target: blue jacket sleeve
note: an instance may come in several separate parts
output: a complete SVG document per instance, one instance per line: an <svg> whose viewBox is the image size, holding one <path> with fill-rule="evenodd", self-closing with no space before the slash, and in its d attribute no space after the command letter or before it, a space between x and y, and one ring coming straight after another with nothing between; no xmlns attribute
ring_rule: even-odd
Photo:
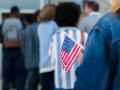
<svg viewBox="0 0 120 90"><path fill-rule="evenodd" d="M76 82L75 83L75 89L73 90L109 90L111 89L106 89L105 87L107 84L107 80L109 76L110 72L110 69L112 68L109 67L111 62L109 59L108 54L109 53L108 50L109 47L108 47L106 39L102 33L103 32L101 32L96 28L89 34L88 39L86 45L84 54L83 58L83 62L79 67L76 72L77 78Z"/></svg>

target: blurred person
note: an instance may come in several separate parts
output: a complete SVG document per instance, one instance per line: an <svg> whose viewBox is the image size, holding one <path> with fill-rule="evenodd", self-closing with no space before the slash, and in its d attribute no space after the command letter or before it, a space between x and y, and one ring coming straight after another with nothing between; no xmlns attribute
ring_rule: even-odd
<svg viewBox="0 0 120 90"><path fill-rule="evenodd" d="M79 29L88 33L90 32L95 24L96 22L97 24L97 21L101 18L101 14L99 12L99 4L95 1L88 1L85 6L85 12L87 16L79 23Z"/></svg>
<svg viewBox="0 0 120 90"><path fill-rule="evenodd" d="M40 74L40 78L42 89L43 90L54 90L54 67L55 66L51 65L51 60L48 56L48 54L50 42L52 39L52 35L57 31L55 31L57 27L57 24L53 21L54 19L55 14L56 6L52 4L49 4L45 6L44 7L41 11L39 16L39 20L40 18L41 23L38 27L38 34L40 49L39 48L40 54L40 61L39 66L40 70L39 68L40 72L39 70Z"/></svg>
<svg viewBox="0 0 120 90"><path fill-rule="evenodd" d="M11 67L11 73L10 76L12 76L10 77L10 89L15 89L16 88L16 84L15 84L15 72L14 72L13 62L12 65L11 65L12 67ZM2 34L1 33L2 33L2 25L4 24L3 23L0 25L0 44L2 44L3 41L3 39L2 39ZM2 52L3 52L3 49L2 49ZM3 48L3 47L2 47Z"/></svg>
<svg viewBox="0 0 120 90"><path fill-rule="evenodd" d="M24 77L24 58L21 51L21 30L25 28L25 24L21 21L19 19L20 14L19 12L19 8L15 6L14 6L11 8L10 17L3 22L0 26L0 38L2 38L3 42L3 51L2 49L3 55L2 67L3 71L3 81L2 90L9 90L9 84L11 80L12 77L13 82L15 77L15 83L17 87L17 90L24 90L25 86Z"/></svg>
<svg viewBox="0 0 120 90"><path fill-rule="evenodd" d="M34 23L28 27L23 31L22 40L22 50L24 54L25 58L25 69L26 69L28 73L28 77L27 88L26 90L37 90L38 83L39 77L39 56L40 58L39 53L39 42L37 34L37 30L39 23L38 15L39 15L40 10L38 10L38 12L37 10L33 16L34 20Z"/></svg>
<svg viewBox="0 0 120 90"><path fill-rule="evenodd" d="M81 19L80 20L81 12L80 6L74 3L68 3L64 2L66 3L62 3L58 5L56 9L55 20L58 26L58 28L57 32L53 35L53 39L51 43L50 51L51 57L51 61L55 67L55 74L54 72L55 78L54 76L55 82L55 87L56 89L54 90L73 90L74 88L74 83L76 79L75 72L75 71L80 64L80 62L79 58L77 59L75 63L72 67L70 71L71 72L67 72L64 70L63 69L61 65L61 50L62 44L64 40L65 34L64 35L63 31L67 33L70 37L75 39L78 43L82 44L82 34L80 30L76 28L76 27ZM71 46L70 44L70 47L68 46L69 49ZM84 35L85 36L88 34Z"/></svg>
<svg viewBox="0 0 120 90"><path fill-rule="evenodd" d="M120 1L118 0L111 0L110 4L111 10L109 11L112 11L108 13L99 20L93 29L90 33L87 41L83 58L83 61L81 65L77 70L76 72L77 78L77 80L75 84L75 89L73 90L120 90Z"/></svg>

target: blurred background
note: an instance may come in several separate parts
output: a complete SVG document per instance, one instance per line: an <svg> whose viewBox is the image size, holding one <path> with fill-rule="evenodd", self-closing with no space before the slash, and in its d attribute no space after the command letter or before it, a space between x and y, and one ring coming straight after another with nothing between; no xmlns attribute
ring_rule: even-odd
<svg viewBox="0 0 120 90"><path fill-rule="evenodd" d="M15 5L19 7L21 10L22 18L24 18L29 15L33 14L36 10L41 9L42 9L44 5L51 3L52 3L56 5L62 2L74 2L80 5L81 5L82 10L84 11L84 5L86 1L97 1L100 5L100 13L103 15L106 13L109 8L109 0L0 0L0 23L3 21L5 21L3 20L9 16L8 12L9 13L11 7Z"/></svg>
<svg viewBox="0 0 120 90"><path fill-rule="evenodd" d="M110 0L0 0L0 24L7 18L9 17L10 8L15 5L16 7L17 5L20 9L21 15L21 19L23 20L25 19L34 13L36 10L41 9L45 6L44 5L51 3L57 5L62 2L74 2L80 5L84 15L84 6L86 1L97 1L100 5L100 11L99 11L102 15L106 14L106 13L109 9L109 4ZM0 78L2 77L2 47L1 49L2 45L0 43ZM0 90L1 90L1 81L2 83L1 78L0 80Z"/></svg>

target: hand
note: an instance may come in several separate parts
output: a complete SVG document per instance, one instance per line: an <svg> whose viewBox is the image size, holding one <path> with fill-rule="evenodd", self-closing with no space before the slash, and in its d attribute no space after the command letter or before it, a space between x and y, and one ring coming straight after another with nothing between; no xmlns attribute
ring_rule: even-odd
<svg viewBox="0 0 120 90"><path fill-rule="evenodd" d="M79 56L80 62L81 64L83 60L83 54L82 52Z"/></svg>

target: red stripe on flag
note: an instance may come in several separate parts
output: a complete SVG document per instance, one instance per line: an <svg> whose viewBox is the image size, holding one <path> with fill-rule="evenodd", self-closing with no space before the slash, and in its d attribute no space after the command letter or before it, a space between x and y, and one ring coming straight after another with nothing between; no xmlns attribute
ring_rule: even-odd
<svg viewBox="0 0 120 90"><path fill-rule="evenodd" d="M77 46L76 44L73 50L69 56L65 61L67 64L72 55L75 51L75 50L77 47Z"/></svg>
<svg viewBox="0 0 120 90"><path fill-rule="evenodd" d="M63 59L64 61L68 53L66 51Z"/></svg>
<svg viewBox="0 0 120 90"><path fill-rule="evenodd" d="M63 61L64 56L64 52L65 54L64 50L61 57Z"/></svg>
<svg viewBox="0 0 120 90"><path fill-rule="evenodd" d="M65 55L63 62L66 64L64 65L68 64L65 62L69 55L70 54L66 53L66 57Z"/></svg>
<svg viewBox="0 0 120 90"><path fill-rule="evenodd" d="M63 51L64 52L61 58L63 59L61 60L64 60L64 56L66 53L67 52Z"/></svg>
<svg viewBox="0 0 120 90"><path fill-rule="evenodd" d="M67 70L68 73L77 59L79 55L80 51L79 54L78 52L74 59L69 66Z"/></svg>
<svg viewBox="0 0 120 90"><path fill-rule="evenodd" d="M63 60L66 54L65 50L64 53L62 57L63 57Z"/></svg>
<svg viewBox="0 0 120 90"><path fill-rule="evenodd" d="M73 56L69 63L68 62L66 69L65 67L66 72L69 66L72 62L78 52L80 48L79 46L78 48L75 52L71 53L74 55ZM76 48L75 47L75 49L76 49ZM73 54L73 53L74 53L75 54ZM70 56L70 58L71 58L71 57Z"/></svg>
<svg viewBox="0 0 120 90"><path fill-rule="evenodd" d="M73 55L69 61L69 64L68 62L67 66L65 70L68 71L68 69L75 58L80 48L81 47L78 47L75 52L74 54L73 52Z"/></svg>
<svg viewBox="0 0 120 90"><path fill-rule="evenodd" d="M64 64L63 61L60 61L62 62L62 67L64 70L65 66Z"/></svg>
<svg viewBox="0 0 120 90"><path fill-rule="evenodd" d="M76 60L83 49L79 50L79 51L76 56L72 63L71 64L67 71L69 72Z"/></svg>
<svg viewBox="0 0 120 90"><path fill-rule="evenodd" d="M61 61L64 66L65 66L64 62L62 61L64 60Z"/></svg>
<svg viewBox="0 0 120 90"><path fill-rule="evenodd" d="M66 62L65 61L69 54L70 53L68 53L64 51L64 56L62 53L63 57L62 55L61 58L63 61L66 66ZM60 51L63 52L63 50Z"/></svg>
<svg viewBox="0 0 120 90"><path fill-rule="evenodd" d="M62 57L64 57L64 53L66 53L62 50L61 58Z"/></svg>

